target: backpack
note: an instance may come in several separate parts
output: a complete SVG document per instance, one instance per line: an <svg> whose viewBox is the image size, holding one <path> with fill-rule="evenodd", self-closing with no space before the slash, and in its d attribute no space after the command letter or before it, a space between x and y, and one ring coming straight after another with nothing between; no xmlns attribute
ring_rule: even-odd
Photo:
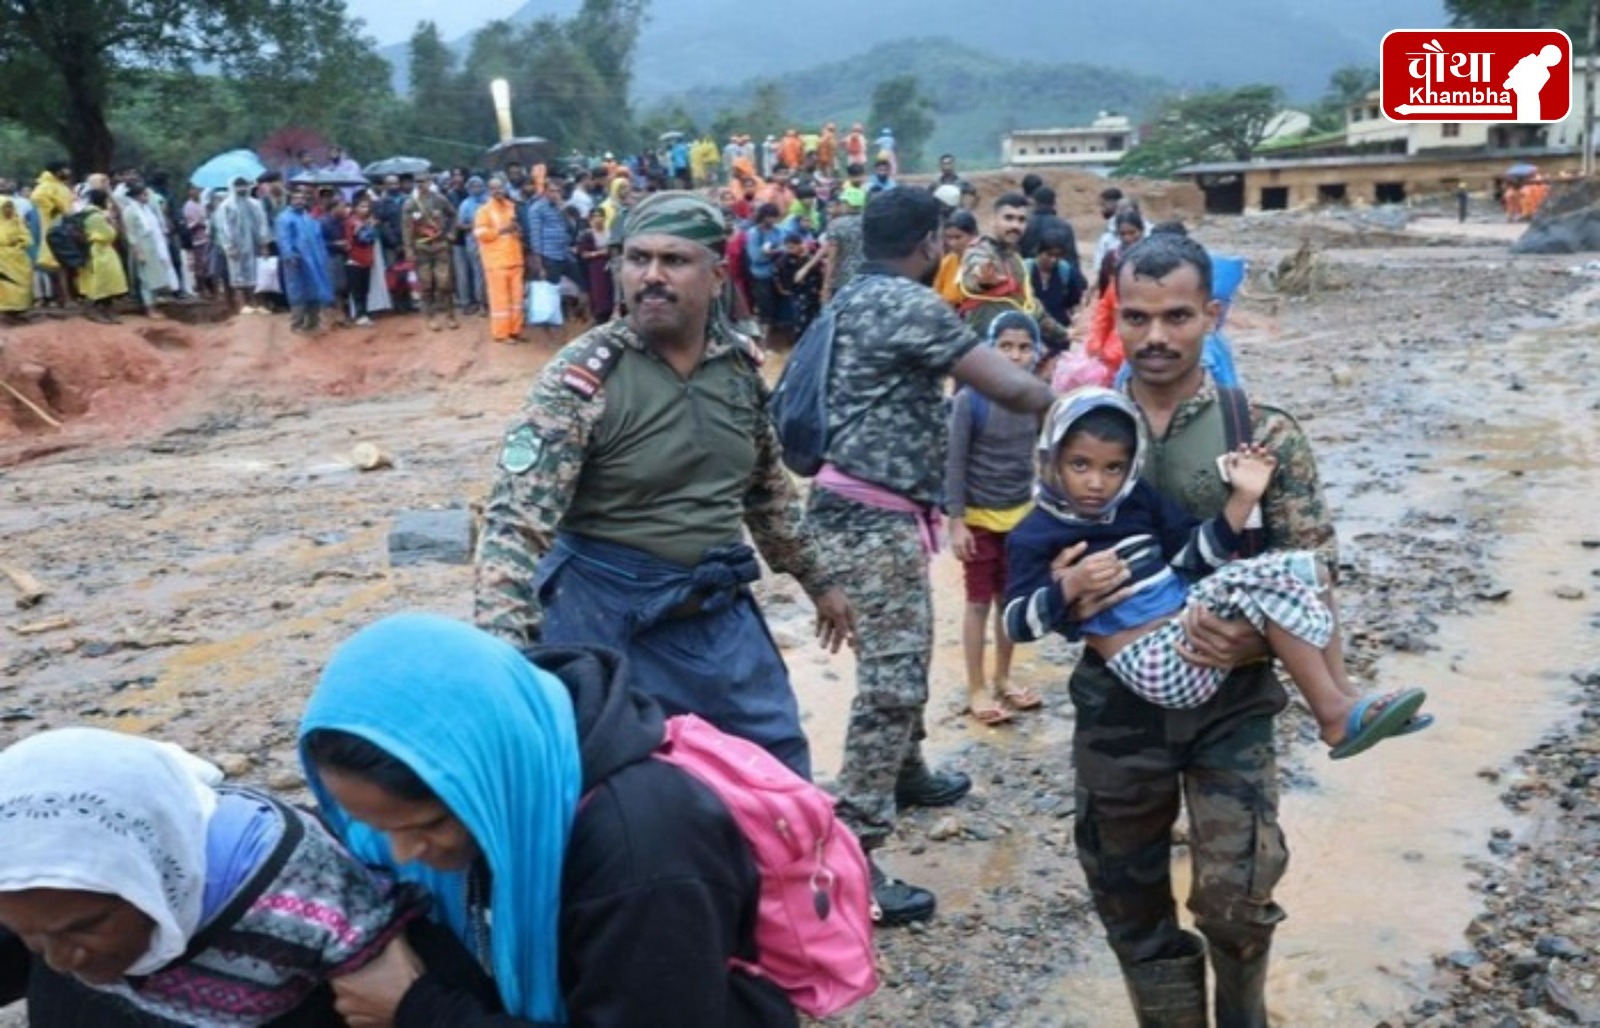
<svg viewBox="0 0 1600 1028"><path fill-rule="evenodd" d="M781 444L783 463L795 474L805 477L815 476L823 465L828 448L827 387L832 365L837 305L865 280L859 276L849 284L820 311L798 340L770 398L769 410Z"/></svg>
<svg viewBox="0 0 1600 1028"><path fill-rule="evenodd" d="M867 860L854 835L836 818L832 796L797 775L759 745L722 732L693 714L667 718L665 742L653 757L678 767L708 787L725 805L749 844L761 881L754 936L758 954L755 964L733 960L734 965L783 988L796 1008L812 1018L827 1017L874 993L878 984L872 936L872 897Z"/></svg>
<svg viewBox="0 0 1600 1028"><path fill-rule="evenodd" d="M73 270L85 267L89 263L90 247L85 224L90 211L86 210L67 215L52 225L46 234L46 242L59 265L64 269Z"/></svg>

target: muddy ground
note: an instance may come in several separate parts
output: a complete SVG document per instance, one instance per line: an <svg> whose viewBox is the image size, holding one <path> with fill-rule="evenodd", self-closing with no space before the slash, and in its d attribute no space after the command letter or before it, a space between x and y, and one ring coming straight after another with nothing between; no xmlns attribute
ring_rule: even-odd
<svg viewBox="0 0 1600 1028"><path fill-rule="evenodd" d="M1205 220L1196 235L1215 249L1249 255L1256 271L1229 325L1251 393L1298 413L1316 446L1341 534L1341 597L1357 670L1381 686L1413 667L1443 701L1460 669L1465 697L1473 644L1495 649L1496 633L1563 626L1527 685L1546 698L1497 730L1492 695L1525 686L1516 668L1470 695L1474 716L1490 705L1480 751L1447 754L1449 717L1425 739L1381 746L1371 759L1385 781L1420 788L1460 759L1487 806L1449 846L1407 836L1416 822L1375 815L1372 837L1394 846L1454 903L1425 945L1381 944L1309 977L1288 958L1269 986L1279 1024L1600 1024L1600 963L1593 948L1600 911L1600 655L1594 647L1600 524L1587 509L1594 477L1600 283L1568 259L1510 257L1497 226L1384 228L1316 215ZM401 511L468 506L486 491L500 429L554 344L491 346L481 325L430 335L413 318L303 341L281 319L256 317L208 328L131 320L116 328L61 321L0 333L0 376L65 425L52 430L17 402L0 396L0 563L31 573L49 592L37 605L14 610L0 581L0 744L48 726L87 723L155 733L212 756L240 779L300 795L291 743L299 710L323 659L352 630L390 611L418 608L468 615L471 569L449 564L390 566L386 533ZM1129 1025L1073 853L1067 647L1049 643L1023 656L1018 675L1048 693L1046 709L1003 729L978 729L953 710L959 693L958 576L946 556L938 568L940 639L931 746L978 782L962 806L908 815L887 860L896 871L939 888L943 912L927 927L882 935L883 990L840 1023L866 1025ZM805 636L806 605L788 581L766 582L761 592L795 674L824 774L836 766L850 662L821 656ZM1284 951L1333 949L1342 931L1327 914L1343 902L1362 923L1401 923L1424 915L1385 905L1369 907L1366 854L1306 859L1297 848L1288 883L1329 880L1332 891L1292 909ZM1344 769L1319 754L1309 719L1295 711L1281 719L1287 821L1334 789ZM1310 295L1281 295L1261 276L1306 239L1316 252ZM373 442L394 456L394 468L361 473L349 459L356 442ZM1559 448L1539 443L1557 430L1572 433Z"/></svg>

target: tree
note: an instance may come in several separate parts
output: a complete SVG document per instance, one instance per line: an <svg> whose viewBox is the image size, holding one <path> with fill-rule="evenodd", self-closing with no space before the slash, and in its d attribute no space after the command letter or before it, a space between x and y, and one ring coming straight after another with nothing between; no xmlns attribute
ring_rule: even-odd
<svg viewBox="0 0 1600 1028"><path fill-rule="evenodd" d="M372 50L348 18L342 0L0 0L0 114L64 145L74 168L82 173L111 167L115 142L108 117L113 97L134 75L156 71L191 73L199 66L224 77L251 80L266 90L316 84L325 63L342 61Z"/></svg>
<svg viewBox="0 0 1600 1028"><path fill-rule="evenodd" d="M1454 26L1481 28L1554 28L1563 30L1581 45L1587 36L1590 13L1590 0L1445 0L1444 6Z"/></svg>
<svg viewBox="0 0 1600 1028"><path fill-rule="evenodd" d="M1340 130L1345 126L1346 111L1351 105L1364 102L1368 95L1380 87L1380 79L1378 67L1368 65L1349 65L1337 69L1330 75L1329 86L1323 97L1312 111L1313 129L1319 132L1328 132Z"/></svg>
<svg viewBox="0 0 1600 1028"><path fill-rule="evenodd" d="M930 112L934 109L932 101L920 94L918 79L913 75L901 75L879 82L874 89L869 117L869 132L886 126L894 132L899 169L903 171L917 171L922 164L924 146L933 133L936 123Z"/></svg>
<svg viewBox="0 0 1600 1028"><path fill-rule="evenodd" d="M1182 165L1212 160L1248 161L1264 137L1266 128L1281 109L1281 94L1277 86L1249 85L1233 89L1215 90L1167 100L1145 134L1145 140L1126 154L1117 167L1120 174L1163 177Z"/></svg>

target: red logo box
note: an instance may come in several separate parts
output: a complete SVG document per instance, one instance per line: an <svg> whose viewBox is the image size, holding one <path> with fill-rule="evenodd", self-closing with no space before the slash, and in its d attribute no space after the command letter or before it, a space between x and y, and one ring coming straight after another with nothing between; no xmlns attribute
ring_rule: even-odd
<svg viewBox="0 0 1600 1028"><path fill-rule="evenodd" d="M1383 37L1380 52L1380 92L1383 115L1394 122L1556 122L1567 117L1572 107L1573 53L1570 37L1558 30L1434 30L1393 30Z"/></svg>

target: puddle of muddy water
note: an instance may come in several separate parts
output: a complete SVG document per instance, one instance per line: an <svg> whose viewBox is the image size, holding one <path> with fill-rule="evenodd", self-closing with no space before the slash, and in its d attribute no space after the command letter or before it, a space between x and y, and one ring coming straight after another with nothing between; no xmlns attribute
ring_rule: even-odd
<svg viewBox="0 0 1600 1028"><path fill-rule="evenodd" d="M1566 716L1570 672L1600 661L1600 634L1592 630L1600 551L1583 549L1579 539L1600 537L1590 499L1600 493L1599 452L1592 417L1561 416L1588 408L1587 377L1567 374L1559 350L1585 345L1566 329L1495 341L1494 368L1517 367L1524 388L1512 391L1496 381L1491 403L1474 394L1482 382L1442 386L1443 395L1459 394L1463 417L1481 422L1448 446L1389 440L1397 449L1429 452L1403 490L1334 498L1344 540L1366 532L1394 532L1404 510L1446 511L1465 520L1487 518L1506 534L1495 550L1495 578L1510 596L1474 617L1444 619L1428 653L1389 655L1375 669L1379 686L1424 686L1437 727L1341 763L1310 755L1317 787L1286 792L1282 809L1293 859L1278 896L1291 917L1277 933L1268 992L1276 1024L1317 1027L1375 1023L1426 996L1434 975L1431 957L1465 947L1463 931L1478 909L1469 861L1492 858L1485 847L1496 827L1527 837L1537 826L1508 812L1498 798L1506 783L1489 780ZM1040 850L1038 835L1071 825L1032 825L996 842L934 845L923 856L893 855L896 870L939 891L945 914L987 909L982 892L1025 869L1051 866L1052 853ZM1050 985L1017 1025L1117 1027L1134 1023L1115 963L1097 929L1092 939L1063 940L1083 961ZM851 689L849 662L800 656L802 692L821 772L836 770L845 710L835 697ZM947 557L934 567L939 630L933 709L941 711L960 695L959 570ZM1009 742L1003 732L977 730L980 745L1018 745L1056 767L1066 762L1071 721L1052 717L1023 743ZM1019 652L1019 679L1050 686L1052 703L1063 704L1065 670L1030 652ZM1173 869L1178 896L1188 889L1186 854L1178 850ZM966 741L934 728L933 745L952 750ZM1058 860L1063 880L1082 882L1071 856ZM1557 597L1562 588L1585 590L1581 601ZM838 675L838 681L820 681L822 667ZM1468 353L1470 365L1492 357Z"/></svg>

